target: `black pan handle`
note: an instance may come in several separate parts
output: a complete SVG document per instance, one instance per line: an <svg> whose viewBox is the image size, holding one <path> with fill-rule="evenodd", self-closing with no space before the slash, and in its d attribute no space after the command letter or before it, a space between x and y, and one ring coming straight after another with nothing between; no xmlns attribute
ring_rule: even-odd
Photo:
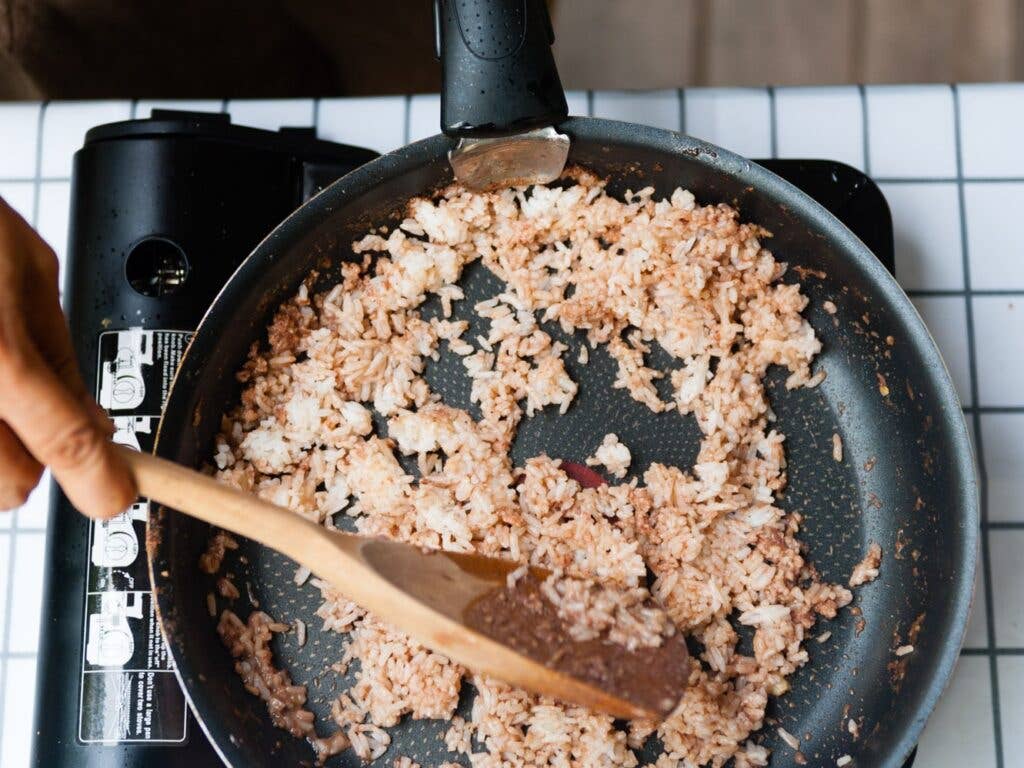
<svg viewBox="0 0 1024 768"><path fill-rule="evenodd" d="M436 44L442 68L441 126L444 133L453 137L491 137L523 132L537 127L555 125L568 117L567 104L551 50L554 36L545 0L434 0Z"/></svg>

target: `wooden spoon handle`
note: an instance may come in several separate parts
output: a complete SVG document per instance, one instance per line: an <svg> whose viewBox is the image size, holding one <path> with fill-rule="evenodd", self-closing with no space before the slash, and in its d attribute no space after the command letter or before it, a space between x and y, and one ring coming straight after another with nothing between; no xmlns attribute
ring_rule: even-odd
<svg viewBox="0 0 1024 768"><path fill-rule="evenodd" d="M347 548L351 554L359 543L357 537L341 532L332 532L281 507L231 487L203 474L158 457L121 446L114 446L131 469L141 495L215 526L260 542L285 554L316 572L321 564L312 562L322 552L333 557L344 556ZM317 547L316 542L327 544L325 548ZM346 584L336 584L343 592Z"/></svg>
<svg viewBox="0 0 1024 768"><path fill-rule="evenodd" d="M589 684L548 668L497 641L469 629L437 601L453 595L451 569L433 581L427 577L450 560L446 557L430 556L415 547L384 542L327 529L289 511L169 461L120 446L115 446L131 470L142 495L206 522L254 540L279 551L324 578L347 597L430 648L475 671L498 678L533 691L570 700L623 718L655 717L659 715ZM410 588L410 581L418 577L437 590ZM387 566L392 578L385 578L380 569ZM470 574L462 574L460 579L465 582ZM408 565L404 572L394 566ZM414 598L409 591L421 593Z"/></svg>

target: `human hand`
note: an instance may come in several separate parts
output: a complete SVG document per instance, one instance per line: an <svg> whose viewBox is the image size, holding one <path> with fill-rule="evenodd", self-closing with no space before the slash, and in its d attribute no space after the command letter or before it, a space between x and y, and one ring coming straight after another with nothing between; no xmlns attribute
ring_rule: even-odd
<svg viewBox="0 0 1024 768"><path fill-rule="evenodd" d="M21 506L41 477L44 465L48 466L70 500L81 511L93 518L108 518L126 509L136 498L136 488L129 471L111 447L112 424L90 395L82 381L68 329L59 302L58 263L55 254L18 214L0 198L0 511Z"/></svg>

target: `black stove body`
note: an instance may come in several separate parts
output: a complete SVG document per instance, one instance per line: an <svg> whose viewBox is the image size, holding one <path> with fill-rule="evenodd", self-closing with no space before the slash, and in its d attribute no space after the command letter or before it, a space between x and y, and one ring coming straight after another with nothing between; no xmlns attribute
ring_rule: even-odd
<svg viewBox="0 0 1024 768"><path fill-rule="evenodd" d="M317 141L312 128L273 132L232 126L227 115L154 112L153 118L97 127L87 134L85 145L75 156L65 284L65 305L83 376L115 422L115 441L150 451L170 381L190 334L221 287L256 244L297 206L338 177L376 156L368 150ZM42 768L213 768L221 764L187 707L159 633L150 593L144 546L148 504L144 499L110 522L92 523L81 516L55 487L51 506L48 548L41 637L33 765Z"/></svg>
<svg viewBox="0 0 1024 768"><path fill-rule="evenodd" d="M276 133L231 125L227 115L155 111L152 118L93 128L75 159L65 283L65 304L83 375L116 424L115 441L150 451L173 373L190 335L219 290L253 247L293 209L336 178L375 156L371 151L318 141L312 129L284 129ZM145 563L144 538L148 504L144 499L110 522L92 523L80 516L56 487L51 508L48 544L39 665L33 767L42 768L216 768L221 764L187 707L159 633ZM861 172L830 160L759 160L761 164L808 192L851 228L892 271L894 259L892 225L887 204L876 185Z"/></svg>

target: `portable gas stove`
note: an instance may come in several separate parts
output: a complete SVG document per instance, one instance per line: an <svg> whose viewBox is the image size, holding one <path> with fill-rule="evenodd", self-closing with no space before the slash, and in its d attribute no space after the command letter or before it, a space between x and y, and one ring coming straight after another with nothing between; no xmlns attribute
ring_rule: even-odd
<svg viewBox="0 0 1024 768"><path fill-rule="evenodd" d="M95 383L95 396L115 421L115 441L150 451L173 374L191 334L218 291L253 247L297 206L337 178L375 156L371 151L317 140L313 129L284 129L272 132L232 125L227 115L154 110L152 118L101 126L90 131L74 162L65 303L84 378ZM144 547L148 502L143 499L112 521L89 523L56 489L52 497L50 530L62 532L48 552L41 638L33 766L40 768L212 768L222 765L189 710L160 635L148 581ZM827 160L757 160L814 197L854 231L892 272L894 264L893 230L888 205L873 180L847 165Z"/></svg>

